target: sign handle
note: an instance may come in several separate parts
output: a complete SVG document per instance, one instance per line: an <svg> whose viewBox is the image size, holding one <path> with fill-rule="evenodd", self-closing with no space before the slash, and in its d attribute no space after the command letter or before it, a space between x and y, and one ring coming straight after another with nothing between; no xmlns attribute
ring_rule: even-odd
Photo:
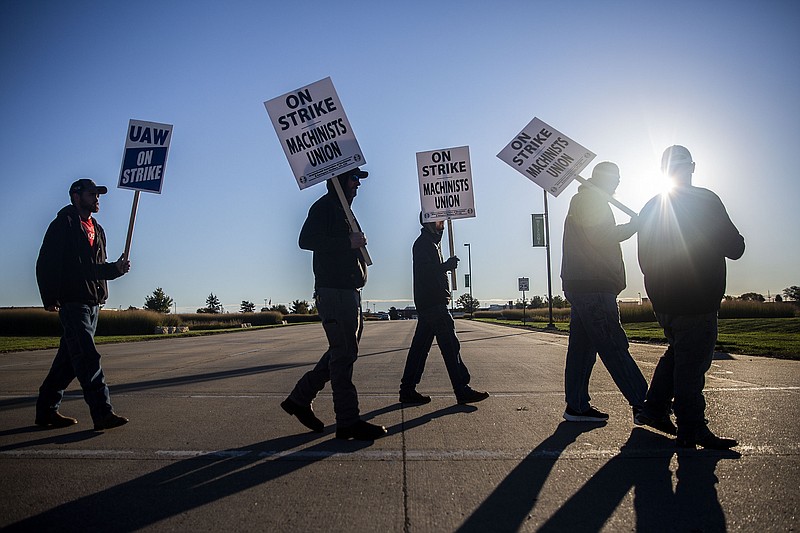
<svg viewBox="0 0 800 533"><path fill-rule="evenodd" d="M580 176L576 176L575 179L581 183L587 185L600 192L606 197L609 203L610 203L628 215L632 217L639 216L636 212L626 206L614 198L605 191L600 188L593 183L588 181Z"/></svg>
<svg viewBox="0 0 800 533"><path fill-rule="evenodd" d="M124 252L123 257L125 261L129 260L130 251L135 220L139 199L140 194L140 190L136 190L134 195L131 213L127 235L126 243Z"/></svg>
<svg viewBox="0 0 800 533"><path fill-rule="evenodd" d="M452 220L448 218L447 221L447 226L449 242L450 256L454 256L454 240ZM454 268L451 273L452 290L457 290L457 278L456 271Z"/></svg>
<svg viewBox="0 0 800 533"><path fill-rule="evenodd" d="M345 196L338 178L330 178L342 205L344 209L351 232L355 232L356 231L361 232L361 228L356 219ZM359 249L367 266L372 265L372 260L365 246L364 246Z"/></svg>

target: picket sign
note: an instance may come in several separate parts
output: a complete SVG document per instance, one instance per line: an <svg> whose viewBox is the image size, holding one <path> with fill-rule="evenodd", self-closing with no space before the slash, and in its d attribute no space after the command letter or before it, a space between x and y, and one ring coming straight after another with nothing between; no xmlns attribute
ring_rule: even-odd
<svg viewBox="0 0 800 533"><path fill-rule="evenodd" d="M449 242L450 255L451 257L455 255L454 250L454 242L453 227L451 219L448 218L447 222L447 226ZM457 278L456 271L454 268L451 272L451 278L452 290L458 290L457 283Z"/></svg>

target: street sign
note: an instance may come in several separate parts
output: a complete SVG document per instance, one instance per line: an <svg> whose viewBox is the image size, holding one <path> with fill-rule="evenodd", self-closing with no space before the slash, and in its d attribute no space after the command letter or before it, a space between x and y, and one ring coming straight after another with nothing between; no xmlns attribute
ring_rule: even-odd
<svg viewBox="0 0 800 533"><path fill-rule="evenodd" d="M517 290L525 292L529 290L529 278L525 277L521 277L523 278L518 278L519 289Z"/></svg>
<svg viewBox="0 0 800 533"><path fill-rule="evenodd" d="M556 130L539 119L535 118L496 155L513 168L554 196L558 196L595 157L595 154L565 135Z"/></svg>
<svg viewBox="0 0 800 533"><path fill-rule="evenodd" d="M264 102L266 108L299 187L303 189L365 164L365 160L330 77L327 77L309 85Z"/></svg>
<svg viewBox="0 0 800 533"><path fill-rule="evenodd" d="M545 235L546 235L545 228L545 214L532 214L532 229L533 247L543 247L547 246Z"/></svg>
<svg viewBox="0 0 800 533"><path fill-rule="evenodd" d="M118 184L118 188L157 193L161 193L169 145L171 140L172 125L130 119L126 139L123 159Z"/></svg>

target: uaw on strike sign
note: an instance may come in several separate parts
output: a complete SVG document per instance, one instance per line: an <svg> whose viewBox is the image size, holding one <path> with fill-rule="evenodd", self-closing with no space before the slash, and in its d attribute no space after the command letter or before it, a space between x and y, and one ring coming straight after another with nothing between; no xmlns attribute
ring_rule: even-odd
<svg viewBox="0 0 800 533"><path fill-rule="evenodd" d="M118 184L119 188L150 192L161 193L169 145L171 139L172 125L130 119L128 128L122 165Z"/></svg>
<svg viewBox="0 0 800 533"><path fill-rule="evenodd" d="M300 189L308 187L365 164L365 160L330 77L327 77L305 87L264 102L266 108Z"/></svg>
<svg viewBox="0 0 800 533"><path fill-rule="evenodd" d="M421 207L424 222L475 217L475 211L469 150L467 146L416 153L418 171Z"/></svg>
<svg viewBox="0 0 800 533"><path fill-rule="evenodd" d="M595 154L537 118L535 118L496 156L554 196L558 196L594 158Z"/></svg>

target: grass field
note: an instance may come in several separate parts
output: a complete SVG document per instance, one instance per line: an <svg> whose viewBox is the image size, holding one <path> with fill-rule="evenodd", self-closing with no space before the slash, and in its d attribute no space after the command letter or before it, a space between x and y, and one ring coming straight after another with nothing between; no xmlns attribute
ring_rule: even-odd
<svg viewBox="0 0 800 533"><path fill-rule="evenodd" d="M788 359L800 360L800 318L740 318L738 319L720 319L717 346L717 351L727 353L767 356ZM667 344L666 340L660 327L657 322L637 322L622 325L631 341ZM522 322L513 320L477 319L483 321L518 327L522 327ZM569 333L569 322L555 322L557 332ZM527 322L525 327L542 330L547 326L547 322Z"/></svg>

